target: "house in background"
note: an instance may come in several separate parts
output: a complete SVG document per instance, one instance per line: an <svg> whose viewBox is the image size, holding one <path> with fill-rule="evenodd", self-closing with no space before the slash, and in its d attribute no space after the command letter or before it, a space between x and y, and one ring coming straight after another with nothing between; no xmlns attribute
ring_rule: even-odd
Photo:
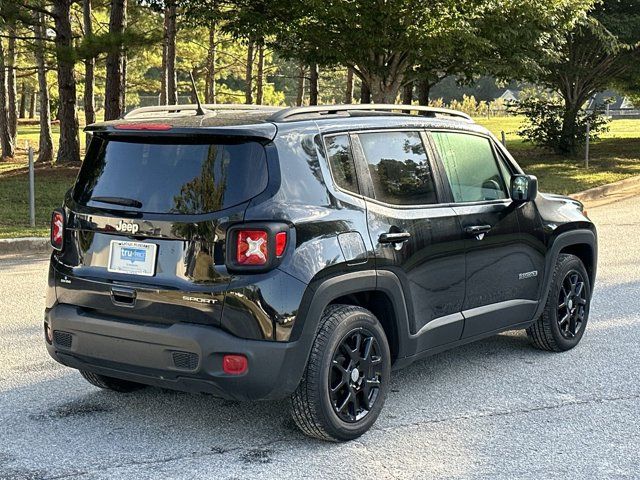
<svg viewBox="0 0 640 480"><path fill-rule="evenodd" d="M498 100L502 100L504 104L514 103L518 103L521 90L510 89L506 89L500 96L495 99Z"/></svg>
<svg viewBox="0 0 640 480"><path fill-rule="evenodd" d="M590 99L587 105L587 110L592 111L597 107L604 108L606 114L613 117L634 115L633 116L640 115L640 109L633 104L629 98L611 90L606 90L595 95Z"/></svg>

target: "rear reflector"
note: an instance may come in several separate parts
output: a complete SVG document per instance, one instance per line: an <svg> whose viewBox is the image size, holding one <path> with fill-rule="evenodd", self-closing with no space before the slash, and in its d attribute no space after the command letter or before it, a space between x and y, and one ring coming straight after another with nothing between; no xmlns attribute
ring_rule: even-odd
<svg viewBox="0 0 640 480"><path fill-rule="evenodd" d="M246 372L248 368L248 363L247 358L243 355L232 354L228 354L223 356L223 371L228 374L233 375L238 375L242 374Z"/></svg>
<svg viewBox="0 0 640 480"><path fill-rule="evenodd" d="M64 229L65 225L64 214L58 210L53 210L51 220L50 241L51 245L54 249L59 251L63 249L64 235Z"/></svg>
<svg viewBox="0 0 640 480"><path fill-rule="evenodd" d="M266 231L260 230L240 230L237 234L237 239L236 260L239 265L265 265L268 260L268 235Z"/></svg>
<svg viewBox="0 0 640 480"><path fill-rule="evenodd" d="M280 258L283 254L286 247L287 241L287 232L278 232L275 237L276 251L276 256Z"/></svg>
<svg viewBox="0 0 640 480"><path fill-rule="evenodd" d="M114 126L115 129L120 130L148 131L164 131L172 129L172 126L168 124L146 123L135 123L133 124L118 124Z"/></svg>

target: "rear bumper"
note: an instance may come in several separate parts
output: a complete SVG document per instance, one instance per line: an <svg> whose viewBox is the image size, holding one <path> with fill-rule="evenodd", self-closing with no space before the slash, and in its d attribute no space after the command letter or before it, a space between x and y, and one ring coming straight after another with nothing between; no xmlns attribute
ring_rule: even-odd
<svg viewBox="0 0 640 480"><path fill-rule="evenodd" d="M66 304L59 304L45 312L45 321L54 331L53 345L47 343L47 349L53 358L66 366L139 383L189 392L206 392L222 398L237 400L250 400L282 398L292 393L300 382L310 348L302 341L292 342L261 341L241 339L214 327L185 323L177 323L172 325L146 324L120 320L114 317L101 315ZM248 371L241 375L228 375L222 371L222 358L225 353L244 354L248 360Z"/></svg>

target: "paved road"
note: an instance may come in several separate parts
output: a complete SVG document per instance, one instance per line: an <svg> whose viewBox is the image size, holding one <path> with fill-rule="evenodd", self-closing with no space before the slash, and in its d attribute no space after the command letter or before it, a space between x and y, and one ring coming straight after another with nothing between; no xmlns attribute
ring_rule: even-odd
<svg viewBox="0 0 640 480"><path fill-rule="evenodd" d="M42 316L46 261L41 257L0 259L0 479L78 478L87 479L120 478L376 478L640 478L640 210L640 197L592 209L590 215L599 226L601 249L598 282L587 333L578 349L560 355L532 350L522 332L509 333L421 361L393 376L392 392L374 429L358 441L340 445L313 441L299 434L287 416L287 401L247 404L220 401L207 396L174 393L153 389L126 395L97 390L82 380L78 373L60 366L49 358L42 343Z"/></svg>

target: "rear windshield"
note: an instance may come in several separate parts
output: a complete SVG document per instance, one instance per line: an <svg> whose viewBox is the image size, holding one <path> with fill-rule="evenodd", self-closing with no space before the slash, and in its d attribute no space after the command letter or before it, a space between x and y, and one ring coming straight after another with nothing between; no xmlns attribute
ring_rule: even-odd
<svg viewBox="0 0 640 480"><path fill-rule="evenodd" d="M94 137L80 172L74 191L74 200L80 204L104 209L176 214L199 214L217 211L245 202L262 192L266 188L268 177L264 147L257 142L229 143L204 143L191 140L153 142L124 139L112 140Z"/></svg>

